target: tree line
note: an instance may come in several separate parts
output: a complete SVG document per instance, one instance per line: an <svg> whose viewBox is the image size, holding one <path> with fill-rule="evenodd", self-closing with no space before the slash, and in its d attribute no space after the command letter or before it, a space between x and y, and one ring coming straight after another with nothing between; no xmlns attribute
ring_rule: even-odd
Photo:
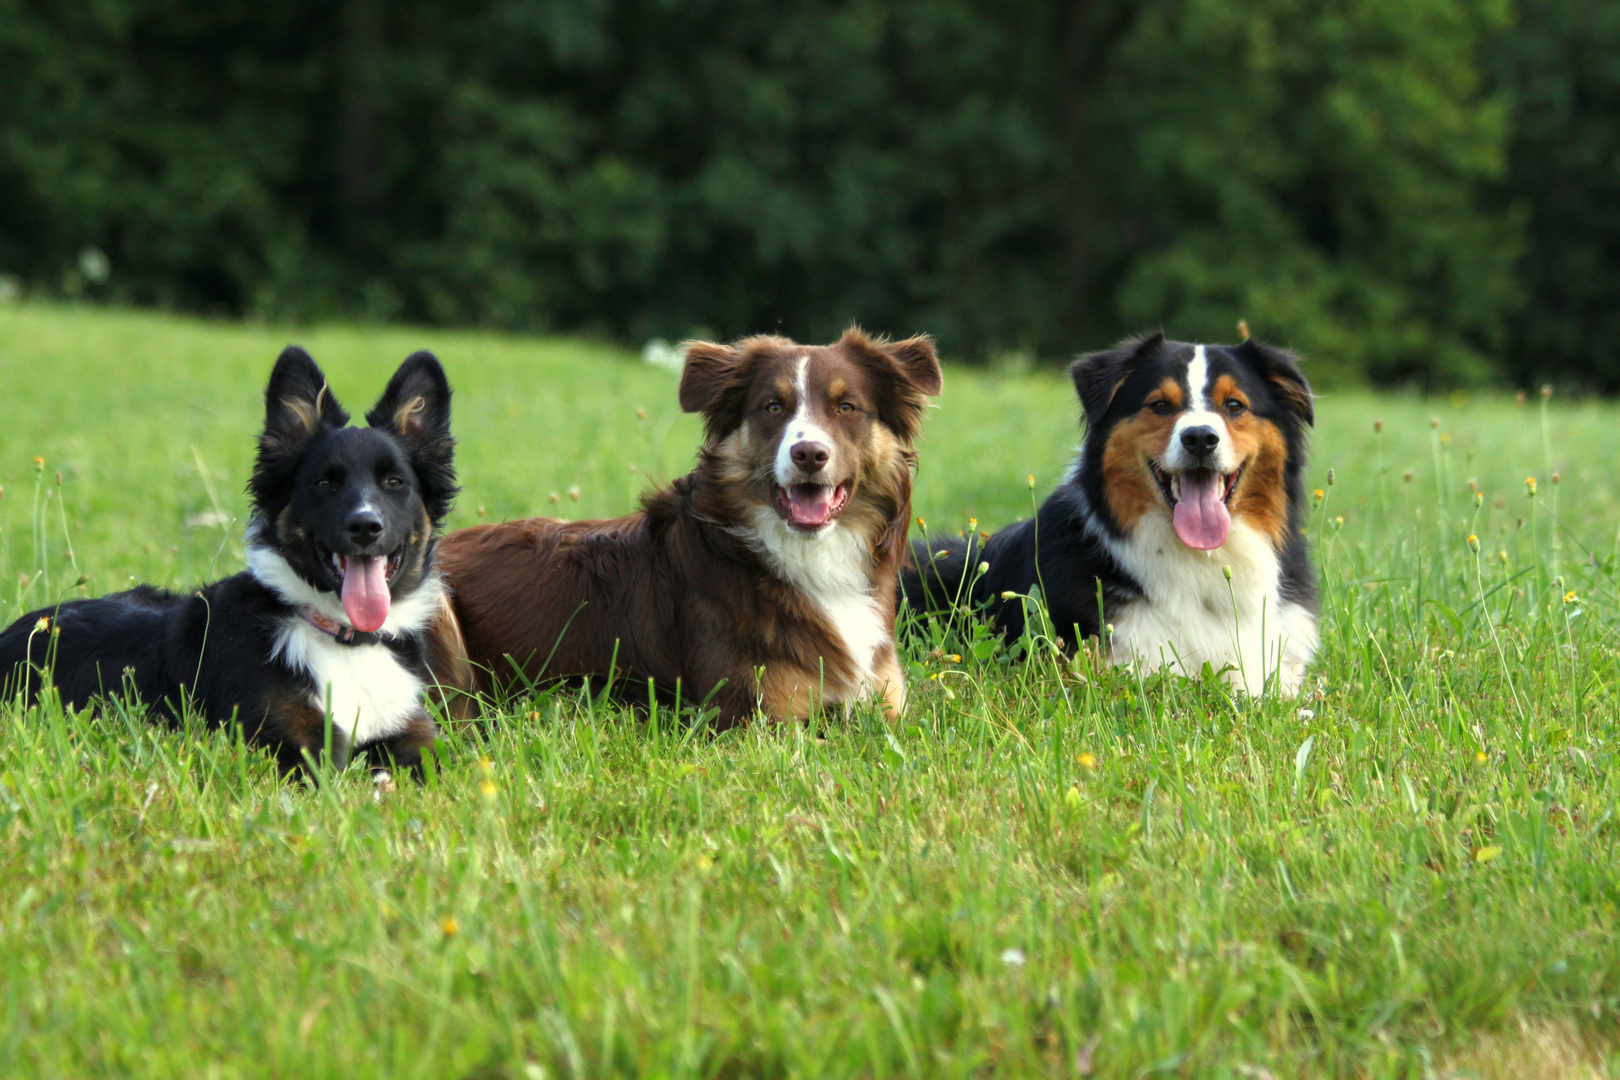
<svg viewBox="0 0 1620 1080"><path fill-rule="evenodd" d="M357 318L597 333L625 340L772 331L825 339L852 321L896 333L931 332L958 357L1061 357L1155 325L1183 337L1230 341L1237 319L1309 355L1317 378L1449 386L1505 378L1620 391L1620 56L1620 6L1609 0L1011 0L468 0L279 0L0 0L0 273L14 290L275 319Z"/></svg>

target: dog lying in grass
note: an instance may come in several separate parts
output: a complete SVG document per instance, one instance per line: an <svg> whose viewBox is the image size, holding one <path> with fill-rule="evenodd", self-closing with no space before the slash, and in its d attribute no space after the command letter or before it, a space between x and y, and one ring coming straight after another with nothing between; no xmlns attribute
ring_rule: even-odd
<svg viewBox="0 0 1620 1080"><path fill-rule="evenodd" d="M1255 694L1270 686L1285 696L1297 694L1317 645L1315 577L1301 528L1306 507L1303 478L1308 430L1315 420L1312 391L1292 354L1251 340L1232 347L1169 342L1159 333L1078 359L1071 371L1084 414L1085 440L1069 475L1032 518L1005 528L988 538L928 538L914 543L914 566L904 577L904 594L914 611L986 606L1009 638L1024 634L1030 594L1038 590L1047 605L1053 630L1072 649L1084 638L1107 633L1106 654L1112 662L1137 661L1197 675L1205 664Z"/></svg>
<svg viewBox="0 0 1620 1080"><path fill-rule="evenodd" d="M430 660L450 668L459 646L439 616L446 601L434 563L437 530L456 492L450 424L450 387L436 358L418 352L401 365L366 418L369 428L353 428L320 369L303 350L291 346L278 358L266 391L266 417L250 485L254 513L247 533L247 570L196 590L173 593L146 585L101 598L76 600L30 612L0 634L0 669L8 694L34 700L47 682L75 709L114 694L145 704L154 719L176 724L187 709L213 726L236 723L250 740L273 751L284 773L311 762L329 745L340 767L356 749L398 766L417 767L436 730L423 698L431 682Z"/></svg>
<svg viewBox="0 0 1620 1080"><path fill-rule="evenodd" d="M852 330L830 346L804 346L780 337L752 337L731 345L689 344L678 395L683 410L703 414L707 435L694 472L645 497L640 512L606 521L528 520L478 526L449 534L439 550L479 692L568 678L614 681L631 699L646 701L648 689L714 708L721 727L760 715L776 720L806 717L822 705L847 705L875 695L897 713L906 698L893 636L897 578L906 552L914 442L927 399L942 388L939 364L929 339L886 342Z"/></svg>

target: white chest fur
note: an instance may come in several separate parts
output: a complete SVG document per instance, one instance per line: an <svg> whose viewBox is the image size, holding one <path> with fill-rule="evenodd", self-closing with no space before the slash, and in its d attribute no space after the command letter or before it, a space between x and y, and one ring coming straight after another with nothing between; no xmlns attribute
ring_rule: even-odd
<svg viewBox="0 0 1620 1080"><path fill-rule="evenodd" d="M351 736L354 746L362 746L398 734L422 711L423 684L386 646L379 644L345 646L296 615L288 618L276 638L276 654L288 665L308 675L316 685L310 700L323 711L329 704L333 727Z"/></svg>
<svg viewBox="0 0 1620 1080"><path fill-rule="evenodd" d="M743 538L761 554L774 574L806 596L825 616L855 666L857 687L852 695L828 693L828 701L851 700L863 696L873 683L875 654L880 647L892 642L892 622L880 611L871 580L871 545L865 538L836 523L811 537L794 531L769 508L757 509L753 529Z"/></svg>
<svg viewBox="0 0 1620 1080"><path fill-rule="evenodd" d="M1230 666L1226 679L1258 695L1274 677L1276 689L1285 696L1297 695L1318 642L1315 617L1300 605L1281 601L1279 560L1267 539L1244 523L1234 522L1224 546L1210 553L1194 551L1179 543L1167 519L1152 514L1141 520L1132 536L1123 542L1109 538L1110 551L1143 587L1144 596L1126 607L1115 617L1110 659L1116 663L1132 661L1173 666L1187 675L1196 675L1207 661L1217 671ZM1227 581L1222 567L1231 567L1232 580Z"/></svg>
<svg viewBox="0 0 1620 1080"><path fill-rule="evenodd" d="M334 727L350 735L357 747L395 735L423 711L424 684L384 645L344 645L295 614L286 618L277 633L273 652L287 664L310 677L316 687L310 698L315 708L326 709L329 699ZM292 607L313 607L328 618L347 626L347 618L337 594L317 589L301 578L274 548L250 541L247 565L255 578ZM393 602L381 632L395 636L419 633L431 623L445 600L444 585L432 576L410 594Z"/></svg>

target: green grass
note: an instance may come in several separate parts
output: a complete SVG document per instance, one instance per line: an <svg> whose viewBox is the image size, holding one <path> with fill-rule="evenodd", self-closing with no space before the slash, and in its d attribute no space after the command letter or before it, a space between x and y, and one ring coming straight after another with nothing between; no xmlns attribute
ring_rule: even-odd
<svg viewBox="0 0 1620 1080"><path fill-rule="evenodd" d="M1322 399L1310 477L1327 495L1309 524L1325 583L1323 647L1306 701L1234 700L1220 686L1092 665L910 656L911 711L892 728L869 711L821 729L756 727L714 737L659 714L651 724L568 691L540 697L489 725L448 734L442 770L379 799L356 773L315 789L278 783L269 760L223 736L169 734L130 716L0 711L0 1071L9 1076L595 1077L600 1076L1613 1076L1620 992L1615 556L1620 505L1613 405L1340 395ZM550 511L574 517L624 512L644 485L688 468L698 426L675 407L675 379L609 347L408 329L264 329L84 309L0 306L0 612L146 579L180 585L240 569L243 493L267 370L286 340L309 346L352 411L363 409L409 350L433 347L451 372L464 492L452 524ZM924 437L916 509L936 532L1025 515L1062 472L1075 442L1073 395L1061 374L999 375L947 366L947 389Z"/></svg>

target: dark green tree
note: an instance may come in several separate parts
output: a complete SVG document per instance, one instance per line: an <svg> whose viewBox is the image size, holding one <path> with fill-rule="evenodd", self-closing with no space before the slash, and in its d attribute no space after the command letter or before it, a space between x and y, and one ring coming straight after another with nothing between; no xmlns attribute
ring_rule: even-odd
<svg viewBox="0 0 1620 1080"><path fill-rule="evenodd" d="M1477 381L1490 375L1515 300L1516 224L1488 205L1489 186L1502 176L1508 125L1506 101L1486 88L1481 51L1505 25L1506 5L1455 0L1158 0L1138 5L1129 30L1109 52L1086 144L1093 165L1114 179L1086 229L1097 249L1118 252L1115 275L1097 301L1123 326L1162 325L1178 336L1230 339L1241 315L1261 334L1303 349L1318 374L1361 374L1379 381Z"/></svg>
<svg viewBox="0 0 1620 1080"><path fill-rule="evenodd" d="M1230 339L1237 318L1312 355L1316 375L1443 383L1483 379L1506 351L1510 327L1536 351L1575 356L1601 324L1614 246L1612 61L1580 29L1615 22L1592 0L1544 0L1511 35L1505 0L811 0L786 6L757 0L490 0L248 4L238 0L104 0L96 4L0 0L0 65L10 97L0 116L0 273L19 274L33 290L283 318L347 316L597 332L631 339L771 330L824 338L854 320L899 334L928 329L959 356L1018 349L1057 358L1154 325L1184 337ZM79 256L88 246L106 252L113 271L104 285L85 281ZM1513 173L1505 173L1514 101L1521 103ZM1524 293L1533 315L1511 321Z"/></svg>
<svg viewBox="0 0 1620 1080"><path fill-rule="evenodd" d="M91 285L79 273L79 252L91 246L109 255L112 271L104 290L127 302L238 312L249 309L271 263L312 228L295 196L314 165L305 118L325 89L319 27L296 10L224 0L214 5L140 0L90 5L0 0L0 70L5 72L6 107L0 111L0 271L22 274L34 287L75 293Z"/></svg>
<svg viewBox="0 0 1620 1080"><path fill-rule="evenodd" d="M1602 0L1522 0L1517 28L1502 39L1499 52L1504 82L1515 96L1515 124L1508 192L1516 207L1528 215L1528 243L1518 272L1527 298L1505 361L1510 374L1525 384L1549 380L1616 393L1620 387L1620 261L1620 5Z"/></svg>

